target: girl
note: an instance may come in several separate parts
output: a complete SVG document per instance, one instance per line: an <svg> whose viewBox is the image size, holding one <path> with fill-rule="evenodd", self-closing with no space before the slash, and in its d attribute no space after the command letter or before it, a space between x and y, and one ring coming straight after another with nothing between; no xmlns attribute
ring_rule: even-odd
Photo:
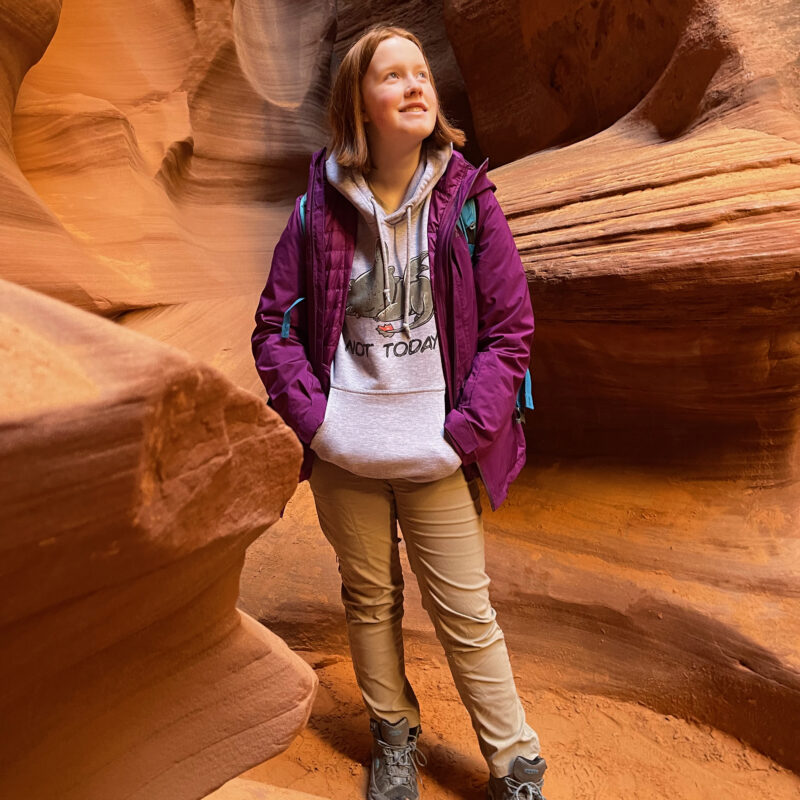
<svg viewBox="0 0 800 800"><path fill-rule="evenodd" d="M535 732L527 725L514 683L504 640L489 599L477 478L482 479L494 509L501 503L524 461L525 442L515 408L515 397L528 365L534 322L523 268L484 164L476 170L452 146L465 144L464 133L448 124L441 110L429 65L417 37L402 28L380 26L369 31L348 51L337 74L330 101L331 149L313 155L306 196L300 198L274 252L271 271L257 311L253 347L256 364L273 406L306 448L300 479L309 478L322 530L338 556L352 659L374 734L368 800L416 800L420 707L405 673L402 637L403 581L398 550L398 522L420 590L490 770L489 799L540 798L545 765ZM478 218L473 230L459 223L467 200Z"/></svg>

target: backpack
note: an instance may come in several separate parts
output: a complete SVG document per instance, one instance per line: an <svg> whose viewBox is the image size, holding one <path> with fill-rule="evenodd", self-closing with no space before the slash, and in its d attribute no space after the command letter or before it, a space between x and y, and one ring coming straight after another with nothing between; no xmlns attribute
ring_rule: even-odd
<svg viewBox="0 0 800 800"><path fill-rule="evenodd" d="M476 204L474 198L470 197L466 201L462 209L457 222L457 229L461 231L467 243L470 255L474 262L474 255L476 239L477 219ZM521 423L525 423L525 409L533 410L534 406L532 394L532 377L528 368L516 397L516 420ZM288 338L290 326L290 311L305 298L298 298L286 311L283 318L281 337ZM305 219L307 195L304 193L300 201L300 208L301 230L305 235Z"/></svg>

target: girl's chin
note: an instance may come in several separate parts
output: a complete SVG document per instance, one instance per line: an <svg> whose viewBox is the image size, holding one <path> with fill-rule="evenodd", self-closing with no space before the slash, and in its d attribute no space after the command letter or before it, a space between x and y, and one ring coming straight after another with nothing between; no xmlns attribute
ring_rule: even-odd
<svg viewBox="0 0 800 800"><path fill-rule="evenodd" d="M409 146L415 146L425 140L434 131L434 126L430 125L421 125L417 126L403 126L400 128L380 135L385 145L404 149Z"/></svg>
<svg viewBox="0 0 800 800"><path fill-rule="evenodd" d="M424 119L420 119L416 120L412 120L402 121L405 123L398 127L398 134L412 134L421 136L424 138L431 134L434 129L435 125Z"/></svg>

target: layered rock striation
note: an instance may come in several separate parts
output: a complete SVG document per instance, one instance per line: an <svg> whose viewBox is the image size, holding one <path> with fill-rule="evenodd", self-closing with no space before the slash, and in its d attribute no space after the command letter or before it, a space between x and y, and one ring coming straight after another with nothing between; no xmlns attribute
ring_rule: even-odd
<svg viewBox="0 0 800 800"><path fill-rule="evenodd" d="M528 428L530 465L509 505L491 520L499 537L534 556L501 558L499 601L520 631L533 624L545 632L536 646L559 664L565 640L583 641L581 655L561 662L560 676L586 690L601 691L709 723L742 738L794 770L800 768L793 734L800 716L799 542L800 520L800 254L800 107L796 86L800 23L792 3L761 3L717 1L652 6L638 3L561 4L505 33L493 28L495 59L507 58L516 36L534 42L569 27L581 49L587 16L595 15L594 50L582 49L585 81L602 81L607 60L636 58L643 68L619 70L620 82L591 90L608 127L593 136L507 163L492 173L529 277L537 321L533 363L535 407ZM476 130L484 146L504 160L592 129L581 112L569 113L570 101L584 90L576 80L570 96L551 83L537 110L558 104L565 120L548 132L553 116L520 131L514 105L502 122L501 102L519 86L510 71L500 70ZM481 21L503 4L448 3L448 28L468 86L480 92L481 69L470 60ZM659 46L615 52L633 13L644 20L632 42L660 27ZM643 83L622 106L611 90L623 89L632 74ZM524 53L536 63L548 53L532 45Z"/></svg>
<svg viewBox="0 0 800 800"><path fill-rule="evenodd" d="M6 98L6 131L13 130L6 169L8 219L0 275L163 339L216 366L245 389L260 390L247 353L254 303L266 277L272 248L303 185L308 157L324 141L323 112L333 34L333 11L324 3L307 12L295 38L276 37L276 30L289 27L298 10L282 3L237 3L234 8L210 2L146 2L141 4L74 2L59 10L59 2L39 2L49 26L37 25L38 37L16 58L15 69L24 80L17 99ZM34 15L35 7L7 12L24 22ZM292 82L275 66L292 67Z"/></svg>
<svg viewBox="0 0 800 800"><path fill-rule="evenodd" d="M69 4L39 0L25 5L0 3L3 85L0 101L0 278L0 318L0 357L6 379L0 389L0 445L3 467L0 519L4 600L1 612L3 690L0 694L0 795L39 798L201 798L246 768L283 750L306 722L317 684L314 673L275 636L235 607L245 548L276 520L296 486L300 445L262 401L228 381L212 364L255 384L247 343L255 294L264 282L265 260L285 216L283 183L270 177L267 142L280 172L288 150L301 146L296 126L315 122L260 95L238 66L232 12L213 3ZM231 110L274 135L249 134L237 145ZM148 329L204 358L200 362L124 327ZM284 152L276 149L280 124L284 131Z"/></svg>
<svg viewBox="0 0 800 800"><path fill-rule="evenodd" d="M0 753L0 796L89 800L118 796L146 798L200 798L239 771L284 749L307 718L317 682L313 672L275 636L235 607L245 548L275 520L295 488L301 450L293 436L259 400L233 386L214 370L166 346L5 281L0 285L3 375L15 375L1 390L3 414L0 448L4 470L0 500L3 600L0 622L3 642Z"/></svg>

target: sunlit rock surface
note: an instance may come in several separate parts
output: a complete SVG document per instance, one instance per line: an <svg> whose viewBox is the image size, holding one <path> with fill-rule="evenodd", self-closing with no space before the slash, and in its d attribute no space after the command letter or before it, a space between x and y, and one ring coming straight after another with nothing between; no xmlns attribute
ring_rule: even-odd
<svg viewBox="0 0 800 800"><path fill-rule="evenodd" d="M217 791L208 796L205 800L325 800L319 796L268 785L257 781L238 778L227 783Z"/></svg>
<svg viewBox="0 0 800 800"><path fill-rule="evenodd" d="M39 0L24 6L0 2L0 63L5 77L0 102L0 276L41 293L0 282L0 357L6 379L0 389L0 448L3 466L1 522L5 600L1 613L3 690L0 694L0 796L86 800L104 798L200 798L246 768L284 750L306 721L317 683L314 673L268 630L235 608L245 548L275 521L295 488L301 450L295 438L261 400L229 382L212 365L246 382L255 375L246 353L254 295L263 283L266 259L286 216L286 160L307 158L320 112L283 108L287 99L264 96L244 78L237 59L232 11L213 3L69 4ZM114 316L202 357L200 361L85 312ZM313 94L320 66L311 65L306 82ZM311 25L308 42L326 60Z"/></svg>
<svg viewBox="0 0 800 800"><path fill-rule="evenodd" d="M333 33L331 9L323 3L304 16L296 37L275 40L274 31L299 21L298 9L282 3L238 2L235 7L206 2L95 3L81 0L64 5L53 40L47 43L58 16L58 3L40 3L49 28L34 28L41 35L17 60L20 73L44 52L23 83L14 113L13 142L16 164L9 152L3 175L11 220L0 214L0 224L10 228L0 265L0 275L87 309L109 315L144 332L170 330L167 340L220 367L237 383L253 390L259 387L253 368L229 353L247 352L254 302L265 280L273 246L304 183L309 155L324 142L323 111ZM275 64L292 65L293 81L275 72ZM34 245L18 235L21 226ZM271 41L270 48L258 47L258 41ZM7 121L14 101L8 98ZM17 222L24 208L25 224Z"/></svg>

